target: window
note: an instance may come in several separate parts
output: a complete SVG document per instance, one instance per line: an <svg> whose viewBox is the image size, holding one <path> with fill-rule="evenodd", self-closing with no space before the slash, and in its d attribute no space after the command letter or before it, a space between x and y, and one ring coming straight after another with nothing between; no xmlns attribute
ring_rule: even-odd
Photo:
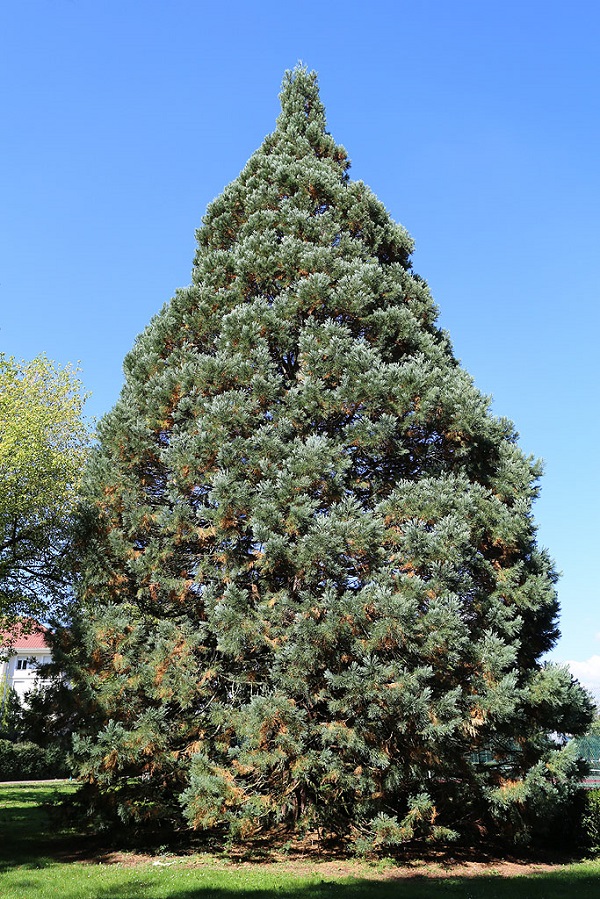
<svg viewBox="0 0 600 899"><path fill-rule="evenodd" d="M18 658L16 664L16 670L24 670L31 669L35 668L35 663L33 659L27 658Z"/></svg>

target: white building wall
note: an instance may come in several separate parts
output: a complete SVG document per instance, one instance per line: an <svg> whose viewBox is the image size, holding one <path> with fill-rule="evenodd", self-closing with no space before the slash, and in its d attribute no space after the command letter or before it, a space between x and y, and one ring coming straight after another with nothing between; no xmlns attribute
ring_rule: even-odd
<svg viewBox="0 0 600 899"><path fill-rule="evenodd" d="M17 652L6 661L0 664L0 682L6 681L8 687L14 688L21 701L25 701L25 695L42 682L37 669L39 665L49 663L52 655L48 649L28 649Z"/></svg>

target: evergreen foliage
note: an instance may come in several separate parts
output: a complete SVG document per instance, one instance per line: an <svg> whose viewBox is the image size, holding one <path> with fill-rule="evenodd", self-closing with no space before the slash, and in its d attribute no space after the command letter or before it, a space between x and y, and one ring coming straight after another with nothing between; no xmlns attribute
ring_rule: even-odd
<svg viewBox="0 0 600 899"><path fill-rule="evenodd" d="M29 691L19 714L19 741L34 743L46 750L51 750L66 759L71 751L73 732L80 727L83 720L89 721L89 726L94 726L91 704L92 697L86 689L86 684L78 678L78 672L85 664L84 652L77 629L60 627L54 621L54 626L45 632L45 638L51 649L51 661L38 667L39 680L33 689ZM71 676L67 679L66 670L71 668Z"/></svg>
<svg viewBox="0 0 600 899"><path fill-rule="evenodd" d="M18 738L22 722L22 707L16 690L10 686L6 676L0 679L0 739L13 741Z"/></svg>
<svg viewBox="0 0 600 899"><path fill-rule="evenodd" d="M557 639L555 573L546 552L537 547L531 508L538 491L539 465L520 451L512 423L496 417L454 356L425 282L410 270L411 240L364 183L349 180L347 152L329 136L314 74L298 67L284 78L278 124L235 181L210 205L199 232L191 286L178 292L149 325L125 360L125 384L118 403L102 422L87 482L88 513L81 530L82 639L88 659L76 674L93 703L92 723L76 740L77 761L95 811L143 826L186 826L239 839L281 828L350 836L360 848L495 832L527 840L576 790L578 762L547 734L584 732L592 715L589 698L564 670L539 662Z"/></svg>

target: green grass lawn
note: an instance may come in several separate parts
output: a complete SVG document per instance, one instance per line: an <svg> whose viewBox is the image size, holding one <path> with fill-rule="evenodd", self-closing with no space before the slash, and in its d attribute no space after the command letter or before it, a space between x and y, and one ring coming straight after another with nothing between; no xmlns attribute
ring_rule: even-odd
<svg viewBox="0 0 600 899"><path fill-rule="evenodd" d="M258 899L277 896L281 899L365 899L369 897L376 899L429 899L433 897L460 897L472 899L595 899L600 893L600 862L596 861L560 866L549 872L507 877L492 873L476 877L436 876L435 866L422 866L417 874L407 878L390 862L370 865L358 862L344 866L344 873L332 873L331 864L305 861L298 864L244 865L202 856L157 858L134 863L126 856L118 863L100 863L85 839L72 831L61 830L52 822L44 805L57 793L66 794L75 788L71 785L0 785L0 899L145 899L233 899L237 896Z"/></svg>

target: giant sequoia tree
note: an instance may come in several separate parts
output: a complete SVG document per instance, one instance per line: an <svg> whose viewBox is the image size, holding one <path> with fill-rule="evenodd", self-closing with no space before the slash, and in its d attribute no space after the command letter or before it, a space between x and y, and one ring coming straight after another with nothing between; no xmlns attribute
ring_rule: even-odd
<svg viewBox="0 0 600 899"><path fill-rule="evenodd" d="M166 822L243 837L279 826L312 827L376 844L494 829L523 836L574 790L575 762L546 735L581 730L589 720L589 699L565 672L539 663L557 637L555 575L548 557L537 546L531 511L539 470L519 449L511 422L497 419L453 355L425 282L410 271L411 239L364 184L349 180L347 152L327 133L315 75L299 68L285 76L278 126L210 208L200 230L191 286L178 292L150 324L127 357L122 397L100 426L100 445L89 471L82 573L84 664L74 676L91 696L90 720L77 741L78 762L96 808L142 823Z"/></svg>

